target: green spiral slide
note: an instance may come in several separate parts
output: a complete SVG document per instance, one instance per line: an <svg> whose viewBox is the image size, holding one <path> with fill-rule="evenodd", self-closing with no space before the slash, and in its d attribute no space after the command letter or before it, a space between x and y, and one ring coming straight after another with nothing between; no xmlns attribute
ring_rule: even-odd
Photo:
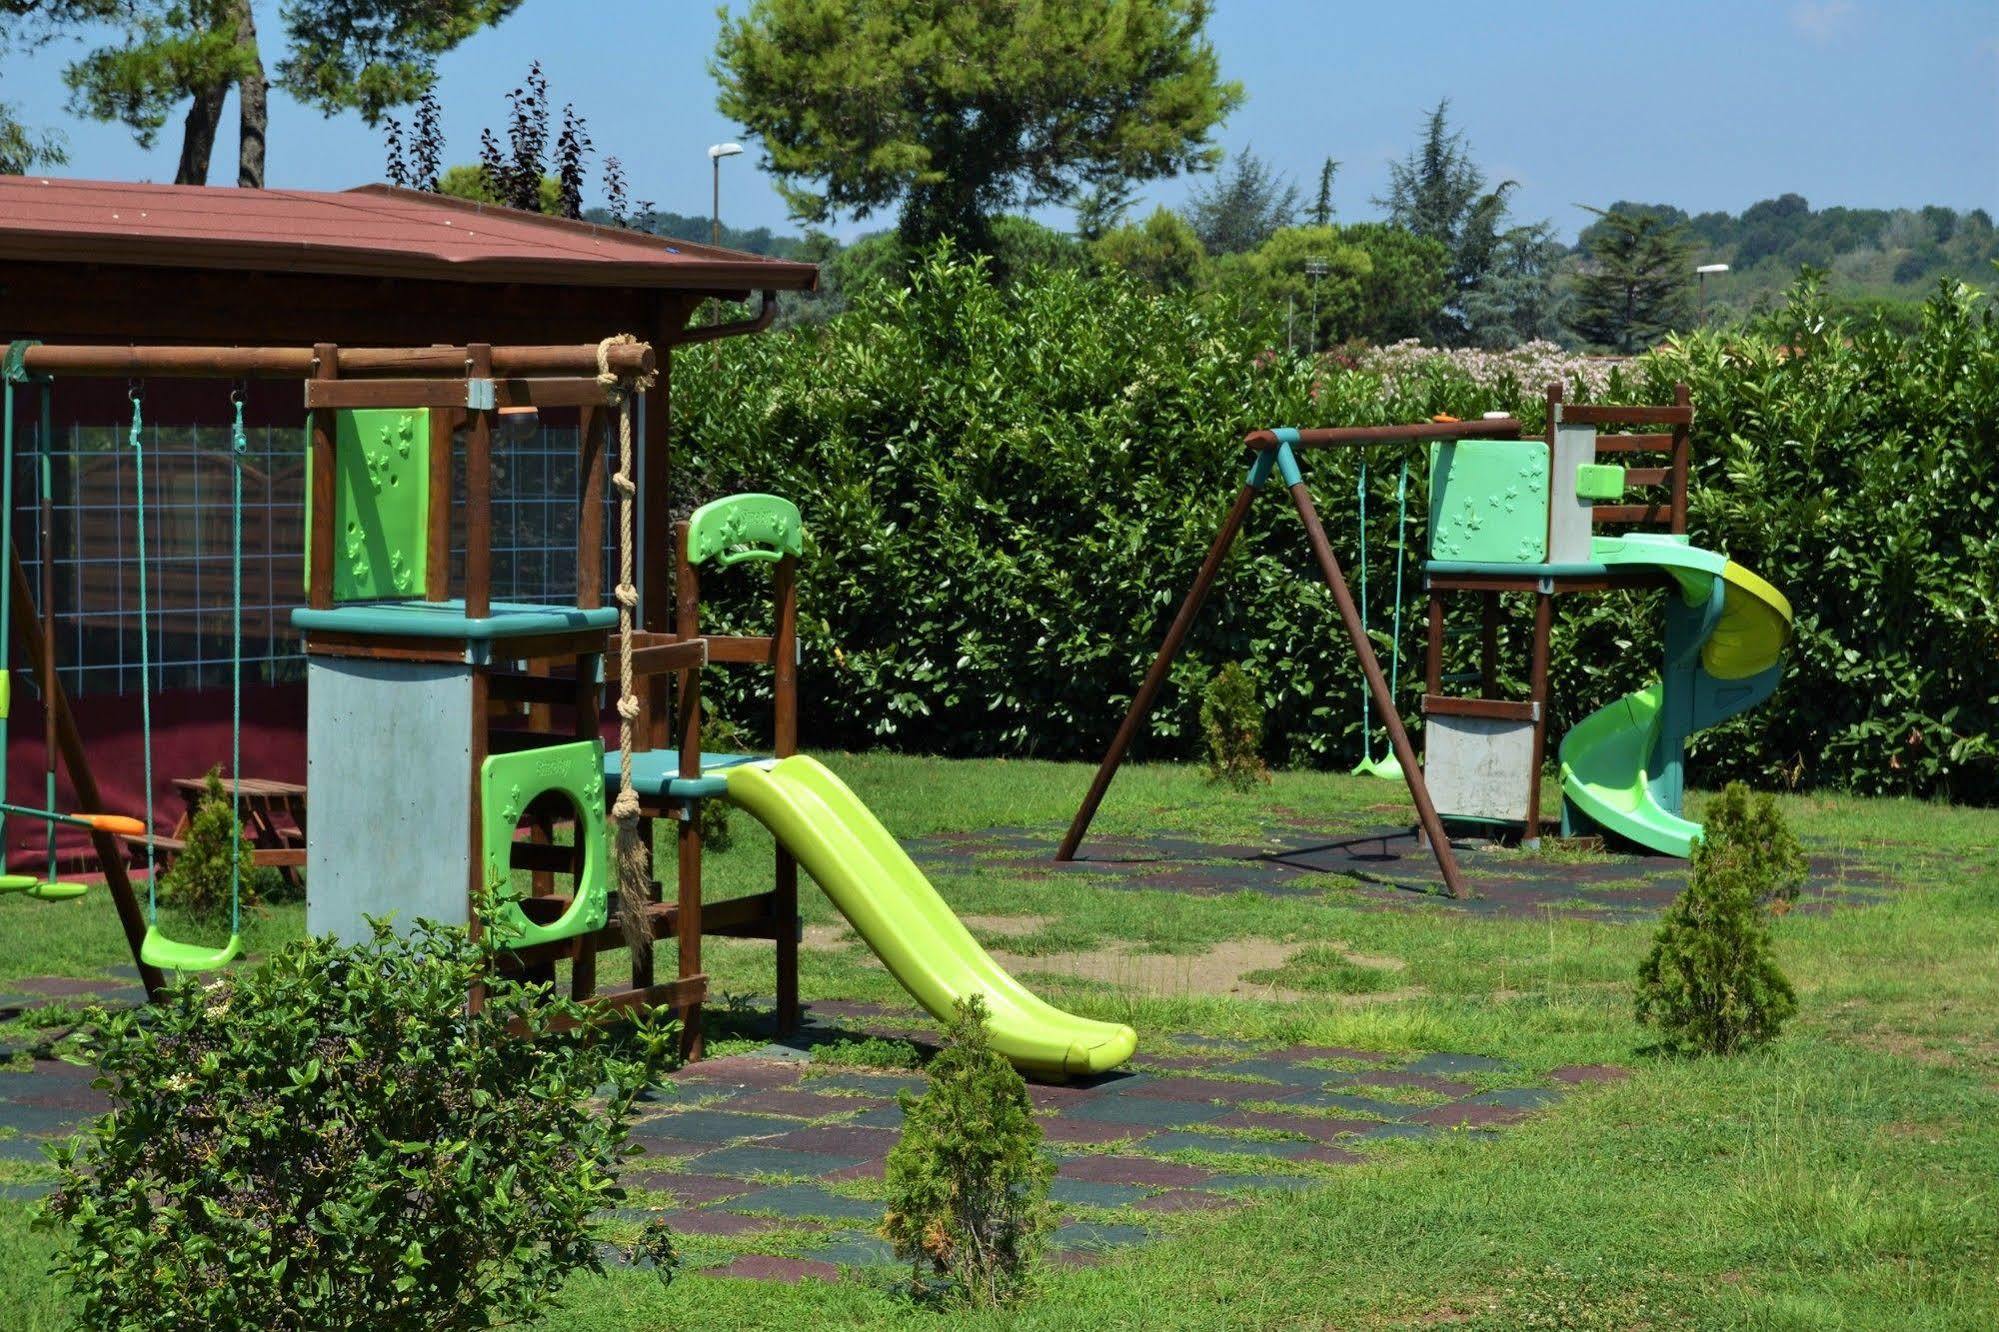
<svg viewBox="0 0 1999 1332"><path fill-rule="evenodd" d="M938 1020L948 1019L959 999L976 994L986 1001L993 1047L1025 1070L1060 1077L1104 1072L1122 1065L1134 1052L1137 1038L1131 1027L1083 1018L1052 1007L1024 987L990 957L880 822L838 777L810 756L796 755L778 761L734 766L726 772L728 798L765 824L811 875L904 988Z"/></svg>
<svg viewBox="0 0 1999 1332"><path fill-rule="evenodd" d="M1722 555L1688 544L1684 537L1638 534L1594 539L1591 558L1600 565L1652 565L1673 576L1680 595L1667 601L1665 665L1659 680L1586 717L1568 732L1560 747L1565 832L1596 827L1665 854L1687 857L1702 828L1682 815L1682 752L1686 738L1760 703L1775 690L1792 627L1792 610L1786 598L1766 581Z"/></svg>

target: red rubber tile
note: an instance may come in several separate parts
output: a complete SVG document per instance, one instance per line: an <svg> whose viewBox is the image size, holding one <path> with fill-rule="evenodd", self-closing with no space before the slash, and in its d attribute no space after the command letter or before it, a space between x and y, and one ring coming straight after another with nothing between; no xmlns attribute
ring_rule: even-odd
<svg viewBox="0 0 1999 1332"><path fill-rule="evenodd" d="M704 1269L703 1275L731 1277L796 1284L808 1279L814 1279L831 1282L838 1279L838 1268L828 1263L773 1256L752 1254L740 1256L725 1266Z"/></svg>

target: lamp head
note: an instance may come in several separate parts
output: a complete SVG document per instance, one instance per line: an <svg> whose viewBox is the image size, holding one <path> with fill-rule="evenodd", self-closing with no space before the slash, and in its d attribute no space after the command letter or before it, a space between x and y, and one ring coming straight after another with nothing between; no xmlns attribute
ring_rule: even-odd
<svg viewBox="0 0 1999 1332"><path fill-rule="evenodd" d="M718 160L722 158L741 154L744 150L739 143L730 142L710 146L707 151L711 160Z"/></svg>

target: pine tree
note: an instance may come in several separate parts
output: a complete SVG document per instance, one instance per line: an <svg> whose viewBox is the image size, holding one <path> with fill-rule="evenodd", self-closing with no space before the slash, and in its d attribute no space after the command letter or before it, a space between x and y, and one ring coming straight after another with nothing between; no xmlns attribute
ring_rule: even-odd
<svg viewBox="0 0 1999 1332"><path fill-rule="evenodd" d="M1329 157L1322 164L1317 194L1311 215L1313 225L1323 227L1331 225L1334 212L1332 201L1332 190L1337 171L1341 163Z"/></svg>
<svg viewBox="0 0 1999 1332"><path fill-rule="evenodd" d="M1629 354L1647 348L1687 319L1692 286L1691 247L1685 226L1655 215L1592 209L1603 221L1591 229L1587 256L1576 281L1570 326L1587 341Z"/></svg>
<svg viewBox="0 0 1999 1332"><path fill-rule="evenodd" d="M1214 256L1243 253L1257 249L1276 232L1294 224L1299 204L1297 188L1247 147L1221 171L1211 186L1196 189L1189 202L1188 217L1207 254Z"/></svg>

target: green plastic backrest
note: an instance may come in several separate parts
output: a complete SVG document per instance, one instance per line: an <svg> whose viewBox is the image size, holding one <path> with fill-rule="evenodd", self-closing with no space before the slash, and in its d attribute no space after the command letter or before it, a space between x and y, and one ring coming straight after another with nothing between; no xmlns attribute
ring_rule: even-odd
<svg viewBox="0 0 1999 1332"><path fill-rule="evenodd" d="M558 920L540 925L529 918L515 899L503 902L494 924L505 947L518 948L593 932L605 924L608 914L608 875L602 741L597 739L490 756L480 769L484 882L500 886L502 894L511 893L511 851L520 818L537 797L550 791L566 794L575 805L577 845L583 847L583 868L573 887L573 901Z"/></svg>
<svg viewBox="0 0 1999 1332"><path fill-rule="evenodd" d="M760 493L745 493L717 499L696 509L688 520L688 560L697 566L712 559L723 567L746 561L775 563L785 557L802 555L802 520L797 506L783 497Z"/></svg>
<svg viewBox="0 0 1999 1332"><path fill-rule="evenodd" d="M422 596L427 574L430 431L426 409L354 409L336 411L333 595L336 602ZM307 461L307 514L318 501L311 488L311 467ZM310 586L310 552L308 539L306 585Z"/></svg>

